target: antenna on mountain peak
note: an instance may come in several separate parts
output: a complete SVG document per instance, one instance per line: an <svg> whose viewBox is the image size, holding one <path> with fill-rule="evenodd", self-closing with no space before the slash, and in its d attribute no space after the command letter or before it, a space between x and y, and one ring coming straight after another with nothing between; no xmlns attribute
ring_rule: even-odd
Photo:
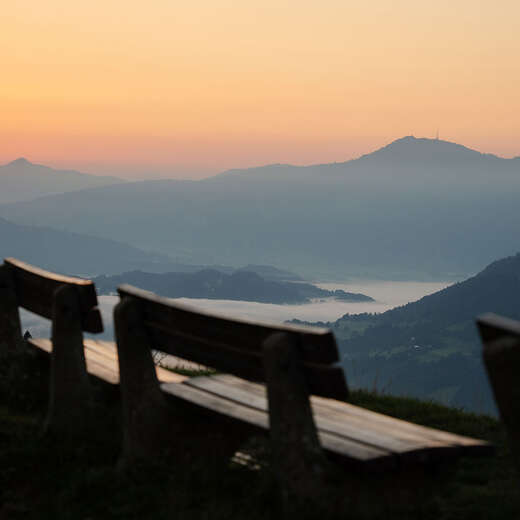
<svg viewBox="0 0 520 520"><path fill-rule="evenodd" d="M436 135L436 139L438 142L439 138L439 129L437 129Z"/></svg>

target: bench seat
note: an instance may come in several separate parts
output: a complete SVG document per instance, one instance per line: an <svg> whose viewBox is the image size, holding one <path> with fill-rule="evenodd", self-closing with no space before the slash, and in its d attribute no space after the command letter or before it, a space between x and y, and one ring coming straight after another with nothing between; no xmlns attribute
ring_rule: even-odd
<svg viewBox="0 0 520 520"><path fill-rule="evenodd" d="M311 404L320 442L327 454L346 463L357 463L365 470L398 469L406 465L417 463L423 464L436 463L446 457L451 458L464 454L489 454L493 448L486 442L414 424L332 399L315 396L310 396ZM161 383L161 390L171 397L181 399L199 407L245 422L261 430L269 430L269 414L266 387L231 375L219 374L188 378L180 383Z"/></svg>
<svg viewBox="0 0 520 520"><path fill-rule="evenodd" d="M116 343L108 341L89 339L84 338L84 348L86 365L88 373L103 381L112 385L119 385L120 379ZM156 366L157 377L160 382L179 383L187 379L187 376L180 375L159 366ZM32 346L50 355L52 351L52 343L50 339L40 338L29 338L28 343ZM185 366L185 363L179 360L181 366Z"/></svg>
<svg viewBox="0 0 520 520"><path fill-rule="evenodd" d="M347 403L311 395L311 404L321 444L328 454L347 463L361 463L365 470L396 469L406 464L436 462L443 457L453 457L464 454L477 453L486 454L493 450L486 442L418 425L367 410ZM210 376L188 377L157 366L155 370L163 393L170 397L179 398L196 406L243 421L261 431L269 429L269 417L266 387L228 374L218 374ZM116 344L109 341L84 339L86 365L89 374L112 385L119 385L119 371ZM49 355L52 350L51 340L42 338L31 338L28 343ZM170 356L169 363L173 364L176 359L182 367L190 363Z"/></svg>

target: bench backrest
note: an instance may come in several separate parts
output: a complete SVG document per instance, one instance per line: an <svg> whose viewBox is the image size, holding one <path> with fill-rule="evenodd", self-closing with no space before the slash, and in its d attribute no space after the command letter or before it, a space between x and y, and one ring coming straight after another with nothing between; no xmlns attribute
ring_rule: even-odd
<svg viewBox="0 0 520 520"><path fill-rule="evenodd" d="M507 428L516 465L520 471L520 382L519 378L520 368L520 322L493 314L485 314L476 319L483 345L483 358L491 385L501 418Z"/></svg>
<svg viewBox="0 0 520 520"><path fill-rule="evenodd" d="M131 298L139 303L140 311L150 342L151 348L254 381L265 381L263 361L263 344L270 336L281 332L292 335L298 343L305 376L310 393L317 395L343 400L349 395L343 369L336 364L339 360L337 347L333 333L326 329L273 324L227 318L197 311L187 306L178 304L150 292L127 285L122 285L117 289L122 299Z"/></svg>
<svg viewBox="0 0 520 520"><path fill-rule="evenodd" d="M4 266L12 276L15 286L17 305L44 318L52 319L53 305L55 291L65 285L72 286L78 291L81 311L81 319L83 331L93 333L103 332L102 318L99 309L95 287L92 281L74 277L65 276L47 271L13 258L6 258L4 262Z"/></svg>
<svg viewBox="0 0 520 520"><path fill-rule="evenodd" d="M21 307L38 315L52 320L52 348L50 352L49 403L45 425L45 431L61 435L76 435L91 431L93 407L92 391L84 353L83 332L99 333L103 331L102 319L97 304L97 297L94 285L91 281L52 273L15 259L8 257L0 267L0 352L8 355L22 353L29 347L35 347L41 350L41 344L38 339L22 340L19 311Z"/></svg>

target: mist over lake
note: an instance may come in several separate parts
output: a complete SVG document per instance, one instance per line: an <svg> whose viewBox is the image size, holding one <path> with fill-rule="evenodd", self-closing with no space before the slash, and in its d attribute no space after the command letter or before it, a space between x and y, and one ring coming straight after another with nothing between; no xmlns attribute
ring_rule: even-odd
<svg viewBox="0 0 520 520"><path fill-rule="evenodd" d="M376 302L346 302L330 298L313 301L305 304L269 304L245 301L183 298L177 298L175 301L206 311L248 319L281 322L293 319L305 321L334 321L347 313L353 314L366 313L380 313L392 308L414 301L447 287L453 282L433 282L359 280L350 282L314 282L321 288L332 290L338 289L366 294L374 298ZM103 318L105 329L104 333L95 337L113 340L113 308L120 299L116 296L99 296L99 303ZM22 327L29 330L33 336L50 337L50 323L22 309Z"/></svg>
<svg viewBox="0 0 520 520"><path fill-rule="evenodd" d="M298 319L304 321L334 321L348 312L352 314L382 312L397 306L405 304L442 289L448 286L451 282L411 282L377 281L370 280L345 283L315 283L319 287L330 290L341 289L350 292L357 292L365 294L374 298L376 302L346 302L330 298L315 300L310 303L293 305L289 304L281 305L241 301L181 298L175 300L207 311L239 316L243 318L258 319L280 322L292 319Z"/></svg>

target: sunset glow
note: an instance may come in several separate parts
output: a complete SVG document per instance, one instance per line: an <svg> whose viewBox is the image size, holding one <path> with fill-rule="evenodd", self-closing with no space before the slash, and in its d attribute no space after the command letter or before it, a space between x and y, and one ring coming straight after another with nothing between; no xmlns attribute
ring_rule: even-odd
<svg viewBox="0 0 520 520"><path fill-rule="evenodd" d="M433 3L404 0L353 2L334 0L237 2L225 0L127 2L120 0L82 2L19 0L2 5L0 40L0 163L22 156L49 165L131 177L201 177L230 168L281 162L300 164L340 161L368 152L404 135L434 137L438 129L442 138L506 157L520 155L520 40L519 36L520 4L517 0L439 0Z"/></svg>

